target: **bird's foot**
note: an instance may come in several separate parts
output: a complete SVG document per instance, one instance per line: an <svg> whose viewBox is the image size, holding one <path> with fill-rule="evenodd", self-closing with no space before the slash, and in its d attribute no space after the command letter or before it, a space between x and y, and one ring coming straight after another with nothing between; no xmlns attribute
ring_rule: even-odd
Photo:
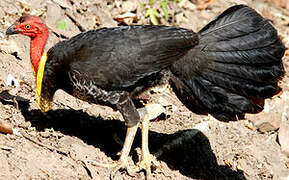
<svg viewBox="0 0 289 180"><path fill-rule="evenodd" d="M138 172L142 170L145 170L147 178L148 177L151 175L151 168L154 167L159 167L159 163L154 156L149 153L149 154L144 155L141 160L141 161L137 163L136 167L134 168L134 172Z"/></svg>
<svg viewBox="0 0 289 180"><path fill-rule="evenodd" d="M127 160L123 160L125 161L118 161L112 169L110 173L110 179L114 179L115 176L118 171L122 170L126 170L128 174L128 175L133 176L137 173L136 172L133 168L132 169L129 165Z"/></svg>
<svg viewBox="0 0 289 180"><path fill-rule="evenodd" d="M130 167L127 160L119 160L115 163L105 163L93 162L92 164L99 167L107 168L111 169L110 172L110 179L114 179L115 176L118 171L122 170L126 170L128 174L128 175L133 176L137 173L136 172L135 169Z"/></svg>

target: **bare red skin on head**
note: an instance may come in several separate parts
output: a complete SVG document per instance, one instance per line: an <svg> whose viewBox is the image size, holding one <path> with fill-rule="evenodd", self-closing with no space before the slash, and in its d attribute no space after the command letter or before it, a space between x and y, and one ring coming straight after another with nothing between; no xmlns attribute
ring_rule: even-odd
<svg viewBox="0 0 289 180"><path fill-rule="evenodd" d="M42 19L36 16L32 16L31 15L27 16L23 16L16 21L16 30L19 31L19 34L22 34L31 38L30 45L30 57L32 65L34 68L36 74L37 74L41 56L42 56L44 49L45 46L48 39L49 34L49 30Z"/></svg>

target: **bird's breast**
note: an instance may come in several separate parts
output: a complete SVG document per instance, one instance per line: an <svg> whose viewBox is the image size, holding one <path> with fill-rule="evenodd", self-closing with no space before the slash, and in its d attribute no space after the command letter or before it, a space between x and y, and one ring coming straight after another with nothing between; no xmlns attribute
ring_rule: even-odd
<svg viewBox="0 0 289 180"><path fill-rule="evenodd" d="M91 103L99 104L104 105L115 104L120 103L126 98L124 97L128 95L128 93L124 91L108 91L101 88L96 85L94 81L86 79L87 78L75 76L77 75L70 73L69 74L69 75L73 89L72 91L72 95L77 98L85 101Z"/></svg>

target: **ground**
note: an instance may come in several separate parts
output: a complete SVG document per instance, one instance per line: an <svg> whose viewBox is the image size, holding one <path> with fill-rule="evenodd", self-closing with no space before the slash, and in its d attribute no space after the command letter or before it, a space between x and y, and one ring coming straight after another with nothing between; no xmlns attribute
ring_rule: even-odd
<svg viewBox="0 0 289 180"><path fill-rule="evenodd" d="M150 24L150 18L145 16L146 10L150 7L157 9L159 13L156 18L159 24L174 25L192 29L198 31L213 18L232 5L239 4L247 4L272 21L285 45L289 46L289 14L286 8L286 1L240 0L221 1L216 0L204 5L198 1L168 1L169 22L165 20L159 1L154 2L129 0L125 1L78 0L33 0L29 1L23 0L14 1L10 0L0 0L0 120L12 126L19 134L0 134L0 179L109 179L110 169L98 167L94 162L105 162L110 163L118 159L118 153L121 149L125 133L125 128L121 115L110 108L86 103L70 96L61 91L57 92L52 111L44 114L39 111L35 102L34 79L29 58L29 39L22 36L5 37L5 31L21 14L33 14L43 17L51 31L47 49L57 42L89 29L129 24ZM145 103L154 103L161 104L167 110L160 117L150 123L149 139L151 152L157 158L160 163L158 167L154 167L151 179L284 179L289 176L289 158L283 153L277 140L278 127L266 129L257 126L262 121L280 121L282 114L286 113L284 107L289 101L288 75L285 75L281 83L284 92L266 101L265 111L256 115L248 115L245 120L226 123L217 121L213 117L197 115L191 112L183 106L167 86L152 89ZM138 160L140 149L140 133L138 133L131 152L129 162L132 167ZM143 171L131 177L124 171L116 173L116 179L145 179ZM6 82L9 73L20 83L19 87L9 87ZM289 57L289 51L284 57L284 67L288 69Z"/></svg>

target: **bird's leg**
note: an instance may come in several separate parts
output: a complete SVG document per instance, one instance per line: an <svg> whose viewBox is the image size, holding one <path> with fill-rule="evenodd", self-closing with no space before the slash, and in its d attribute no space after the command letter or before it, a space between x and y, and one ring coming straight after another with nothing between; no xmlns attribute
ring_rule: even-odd
<svg viewBox="0 0 289 180"><path fill-rule="evenodd" d="M116 162L118 163L108 164L94 162L94 165L107 168L113 168L111 172L111 179L113 179L113 177L117 171L121 169L125 169L127 170L129 174L133 174L134 171L131 170L128 164L128 156L131 149L132 144L138 128L139 124L138 122L137 124L131 127L128 127L127 130L125 139L119 160Z"/></svg>
<svg viewBox="0 0 289 180"><path fill-rule="evenodd" d="M127 170L129 174L132 172L129 167L128 164L128 156L131 149L132 144L137 131L139 123L137 123L137 124L131 127L128 127L123 147L121 151L121 154L119 159L116 165L113 169L111 175L113 175L119 170L123 168Z"/></svg>
<svg viewBox="0 0 289 180"><path fill-rule="evenodd" d="M151 163L153 159L153 156L150 154L148 144L148 139L149 121L147 114L141 123L141 133L142 137L141 142L141 158L140 162L138 162L136 171L139 171L143 169L145 169L147 177L148 176L151 174Z"/></svg>
<svg viewBox="0 0 289 180"><path fill-rule="evenodd" d="M130 175L132 171L130 169L128 165L128 156L131 149L132 144L138 128L140 120L140 116L139 113L135 107L132 100L128 97L130 96L126 96L123 98L124 97L120 98L124 101L118 103L116 107L119 110L123 117L125 121L125 125L127 126L127 132L124 143L119 160L118 161L115 165L106 165L100 164L100 166L105 167L113 167L113 169L111 173L111 179L113 179L113 177L117 171L121 169L126 169Z"/></svg>
<svg viewBox="0 0 289 180"><path fill-rule="evenodd" d="M161 106L157 104L148 104L150 105L146 105L144 113L139 110L139 112L141 116L141 133L142 137L141 152L141 159L139 163L137 165L136 171L141 171L139 170L145 169L147 177L148 176L151 174L151 168L152 162L154 165L158 165L159 164L154 157L150 154L148 144L148 143L149 121L156 118L157 117L163 112L164 112L164 108Z"/></svg>
<svg viewBox="0 0 289 180"><path fill-rule="evenodd" d="M124 143L119 160L116 164L109 164L95 163L95 165L103 167L112 168L113 168L111 175L111 179L118 170L122 169L126 169L130 175L135 173L133 172L137 172L143 169L145 169L148 176L151 172L151 166L152 162L156 165L158 164L150 153L149 151L148 144L148 137L149 121L156 118L157 117L163 112L164 112L164 108L160 105L156 104L149 104L144 107L137 110L138 112L139 118L141 119L142 139L142 146L141 150L142 152L141 157L141 161L138 163L137 168L133 169L133 170L129 168L127 159L135 136L139 125L139 122L132 126L128 126L127 131L126 137Z"/></svg>

